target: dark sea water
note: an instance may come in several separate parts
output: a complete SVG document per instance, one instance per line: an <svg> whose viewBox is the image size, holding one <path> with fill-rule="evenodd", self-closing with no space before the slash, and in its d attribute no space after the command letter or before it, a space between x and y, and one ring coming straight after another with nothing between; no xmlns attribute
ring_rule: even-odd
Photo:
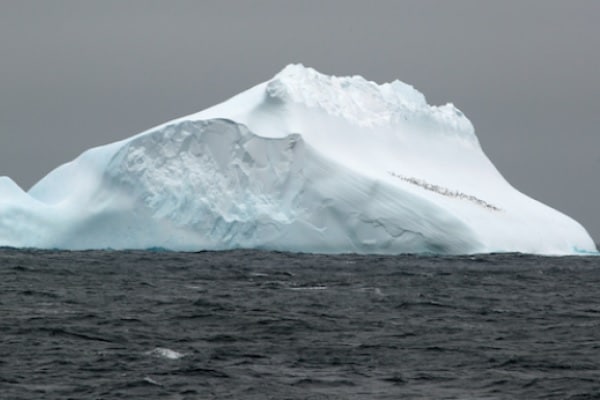
<svg viewBox="0 0 600 400"><path fill-rule="evenodd" d="M0 250L0 399L600 399L600 257L539 257L513 254L464 257L305 255L253 251L210 252L196 254L157 252L55 252Z"/></svg>

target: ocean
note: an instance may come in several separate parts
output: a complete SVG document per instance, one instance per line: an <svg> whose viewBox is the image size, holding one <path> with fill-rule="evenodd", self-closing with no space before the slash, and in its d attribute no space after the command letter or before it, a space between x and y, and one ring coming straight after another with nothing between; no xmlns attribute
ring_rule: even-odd
<svg viewBox="0 0 600 400"><path fill-rule="evenodd" d="M296 254L260 251L239 251L194 253L93 251L81 252L4 250L0 250L0 399L372 399L600 399L600 257L544 257L516 254L464 256L381 256Z"/></svg>

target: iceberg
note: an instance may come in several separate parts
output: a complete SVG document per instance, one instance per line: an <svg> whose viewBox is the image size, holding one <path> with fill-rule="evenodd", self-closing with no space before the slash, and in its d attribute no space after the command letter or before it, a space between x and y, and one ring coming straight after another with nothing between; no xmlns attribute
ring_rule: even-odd
<svg viewBox="0 0 600 400"><path fill-rule="evenodd" d="M400 254L405 253L463 254L495 252L518 252L542 254L568 254L597 251L587 231L573 219L517 191L505 180L483 152L469 120L454 105L432 106L416 88L399 81L377 84L359 76L343 77L328 76L301 65L289 65L271 79L213 107L166 123L118 142L88 150L74 160L56 168L26 192L8 177L0 177L0 247L67 249L138 249L161 248L179 251L218 250L246 248L299 252Z"/></svg>

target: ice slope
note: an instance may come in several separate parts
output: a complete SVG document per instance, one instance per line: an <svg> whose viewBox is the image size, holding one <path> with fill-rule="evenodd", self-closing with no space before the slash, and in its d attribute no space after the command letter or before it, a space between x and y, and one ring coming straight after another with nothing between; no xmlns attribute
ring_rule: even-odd
<svg viewBox="0 0 600 400"><path fill-rule="evenodd" d="M511 251L547 254L566 254L597 251L585 229L570 218L518 192L508 184L482 152L470 121L453 105L429 106L421 93L400 81L379 85L359 77L330 77L299 65L290 65L273 78L207 110L166 123L123 141L88 150L72 162L59 166L26 193L8 178L0 178L0 246L77 249L107 248L120 249L162 248L180 250L251 248L314 252L401 253L466 253Z"/></svg>

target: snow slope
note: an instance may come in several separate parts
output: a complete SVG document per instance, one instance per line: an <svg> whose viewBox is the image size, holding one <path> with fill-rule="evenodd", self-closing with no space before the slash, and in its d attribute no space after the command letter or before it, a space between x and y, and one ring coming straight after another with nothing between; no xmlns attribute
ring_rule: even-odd
<svg viewBox="0 0 600 400"><path fill-rule="evenodd" d="M463 253L511 251L547 254L566 254L597 251L585 229L570 218L522 194L509 185L483 153L470 121L451 104L439 107L428 105L422 93L399 81L378 85L359 77L330 77L299 65L290 65L269 81L256 86L212 108L170 122L117 143L88 150L72 162L59 166L26 193L7 177L0 178L0 246L77 249L107 248L120 249L162 248L184 250L248 248L316 252L402 253L406 252Z"/></svg>

